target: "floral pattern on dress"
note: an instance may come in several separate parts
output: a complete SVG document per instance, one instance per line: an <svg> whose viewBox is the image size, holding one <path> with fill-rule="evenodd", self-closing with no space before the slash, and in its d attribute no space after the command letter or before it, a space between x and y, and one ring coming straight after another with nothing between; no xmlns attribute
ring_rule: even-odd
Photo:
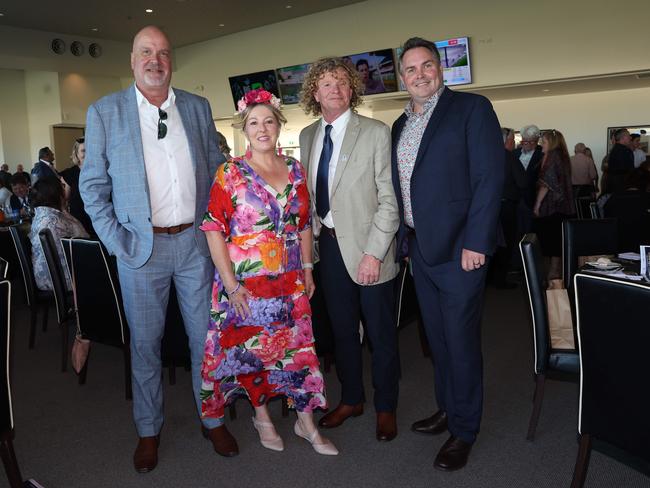
<svg viewBox="0 0 650 488"><path fill-rule="evenodd" d="M303 167L296 159L286 157L289 175L288 184L282 193L278 193L259 176L243 158L233 159L219 167L211 190L209 205L200 229L207 231L218 231L224 235L236 278L253 295L249 303L251 315L242 320L230 305L219 272L215 271L209 327L202 371L202 414L206 417L223 418L224 407L240 395L246 395L255 407L262 405L270 398L281 395L286 396L290 407L303 412L310 412L317 408L326 408L324 384L314 346L309 299L305 291L300 249L300 233L310 227L310 205Z"/></svg>

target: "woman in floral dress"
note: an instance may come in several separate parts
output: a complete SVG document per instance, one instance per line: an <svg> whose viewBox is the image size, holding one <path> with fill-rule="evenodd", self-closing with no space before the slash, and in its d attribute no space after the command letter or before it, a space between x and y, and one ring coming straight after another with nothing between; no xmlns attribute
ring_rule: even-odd
<svg viewBox="0 0 650 488"><path fill-rule="evenodd" d="M251 145L245 157L232 159L219 167L212 187L208 209L201 228L205 231L216 270L213 288L211 316L204 357L202 395L204 416L223 419L225 406L242 394L247 396L255 408L254 425L265 448L283 451L283 442L273 426L266 405L270 398L283 395L299 415L293 431L310 442L316 451L323 454L338 454L334 445L318 433L313 421L312 410L326 407L323 379L314 347L309 299L315 289L312 274L312 234L310 224L310 205L303 167L295 159L278 155L275 151L281 124L287 121L279 110L279 100L264 90L253 90L240 101L240 126Z"/></svg>

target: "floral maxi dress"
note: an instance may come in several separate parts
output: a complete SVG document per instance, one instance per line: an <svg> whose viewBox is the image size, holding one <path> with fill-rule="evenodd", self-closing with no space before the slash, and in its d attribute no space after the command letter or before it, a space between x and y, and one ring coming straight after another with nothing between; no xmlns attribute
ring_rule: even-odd
<svg viewBox="0 0 650 488"><path fill-rule="evenodd" d="M317 408L326 408L323 379L315 352L309 300L304 287L304 274L301 261L299 233L310 227L310 206L304 170L297 160L286 157L289 174L288 185L280 195L258 175L243 158L233 159L219 167L211 191L209 205L201 227L205 231L218 231L224 235L236 278L253 295L249 303L252 315L242 320L230 306L227 294L217 270L214 278L210 319L202 371L202 413L204 417L223 418L225 405L244 393L256 407L262 405L273 396L286 395L289 406L299 411L310 412Z"/></svg>

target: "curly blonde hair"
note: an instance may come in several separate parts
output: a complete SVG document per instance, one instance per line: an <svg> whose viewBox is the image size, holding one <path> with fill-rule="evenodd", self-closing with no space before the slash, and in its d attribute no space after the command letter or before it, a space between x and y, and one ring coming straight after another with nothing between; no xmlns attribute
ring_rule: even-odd
<svg viewBox="0 0 650 488"><path fill-rule="evenodd" d="M314 94L318 89L318 82L323 75L330 72L335 72L340 69L344 71L348 78L352 89L352 94L350 102L350 108L354 111L362 102L361 97L365 88L360 76L352 64L339 57L326 57L318 60L312 64L303 82L300 98L300 104L307 114L311 114L315 116L321 115L321 108L320 103L316 101Z"/></svg>

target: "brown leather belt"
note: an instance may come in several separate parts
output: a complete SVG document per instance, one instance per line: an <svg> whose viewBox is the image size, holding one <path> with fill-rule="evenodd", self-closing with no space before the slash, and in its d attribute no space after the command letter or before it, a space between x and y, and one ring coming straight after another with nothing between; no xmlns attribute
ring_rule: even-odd
<svg viewBox="0 0 650 488"><path fill-rule="evenodd" d="M174 235L179 233L193 226L193 223L186 223L184 224L180 224L175 226L167 227L158 227L154 226L152 231L156 234L165 234Z"/></svg>
<svg viewBox="0 0 650 488"><path fill-rule="evenodd" d="M336 233L335 228L330 228L324 225L323 224L321 231L322 232L327 232L332 238L336 238Z"/></svg>

